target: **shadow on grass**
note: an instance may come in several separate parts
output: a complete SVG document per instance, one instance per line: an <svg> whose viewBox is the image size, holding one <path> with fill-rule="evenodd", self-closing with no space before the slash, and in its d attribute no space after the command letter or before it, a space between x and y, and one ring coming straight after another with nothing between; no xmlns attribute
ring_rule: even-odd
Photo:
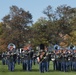
<svg viewBox="0 0 76 75"><path fill-rule="evenodd" d="M25 70L21 69L16 69L13 71L9 71L8 69L6 70L0 70L0 72L39 72L39 69L33 69L30 71ZM54 72L54 70L50 70L47 72Z"/></svg>
<svg viewBox="0 0 76 75"><path fill-rule="evenodd" d="M19 69L15 69L13 72L29 72L27 70ZM1 72L10 72L12 71L10 71L7 69L3 69L1 70L0 71ZM39 72L39 69L31 69L33 70L29 71L30 72ZM47 72L56 72L54 70L50 70Z"/></svg>
<svg viewBox="0 0 76 75"><path fill-rule="evenodd" d="M14 72L29 72L27 70L19 69L15 69ZM31 69L33 70L29 71L30 72L39 72L39 69Z"/></svg>
<svg viewBox="0 0 76 75"><path fill-rule="evenodd" d="M4 70L0 70L0 72L6 73L9 72L39 72L39 69L32 69L32 71L28 71L21 69L15 69L14 71ZM47 72L62 72L64 71L60 71L50 70ZM68 71L71 72L76 72L76 71Z"/></svg>

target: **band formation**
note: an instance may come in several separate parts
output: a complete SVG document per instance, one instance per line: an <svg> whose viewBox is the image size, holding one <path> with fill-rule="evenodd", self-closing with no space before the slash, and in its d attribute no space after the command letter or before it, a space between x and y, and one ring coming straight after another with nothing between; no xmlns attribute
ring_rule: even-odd
<svg viewBox="0 0 76 75"><path fill-rule="evenodd" d="M76 50L72 48L71 49L61 48L63 49L58 48L58 46L55 47L54 50L49 50L47 46L46 49L43 44L40 44L40 49L38 50L33 50L32 47L29 46L28 48L25 48L25 51L23 48L20 52L20 50L16 50L15 46L14 44L10 44L9 46L8 44L8 51L2 53L2 63L3 65L7 65L8 66L8 70L10 71L14 71L15 70L15 66L17 66L14 64L19 63L17 64L22 64L22 66L23 70L28 71L32 71L32 65L35 65L37 63L39 66L39 71L42 73L47 72L49 71L50 61L52 61L53 65L53 69L55 70L67 72L68 71L74 70L75 72L76 68Z"/></svg>

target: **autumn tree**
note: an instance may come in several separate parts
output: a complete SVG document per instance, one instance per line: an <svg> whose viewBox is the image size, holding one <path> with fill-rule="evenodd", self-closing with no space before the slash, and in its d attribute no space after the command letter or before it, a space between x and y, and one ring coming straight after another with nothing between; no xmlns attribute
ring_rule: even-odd
<svg viewBox="0 0 76 75"><path fill-rule="evenodd" d="M7 41L3 38L4 34L4 25L1 21L0 26L0 53L8 49L5 48L7 47L6 42Z"/></svg>
<svg viewBox="0 0 76 75"><path fill-rule="evenodd" d="M55 42L56 41L58 43L65 40L63 38L65 35L69 35L69 37L71 32L72 32L72 30L75 30L76 27L75 27L76 9L66 5L61 5L57 7L55 11L52 8L50 5L43 12L46 15L46 18L48 20L48 24L50 25L48 27L49 27L49 29L52 29L52 33L49 34L52 36L53 38L50 37L50 39L52 39L51 41L54 41ZM63 37L60 37L60 34L62 34L63 35ZM53 26L51 26L51 22ZM68 41L69 44L69 41ZM52 35L52 34L54 34ZM48 18L48 19L47 18ZM53 28L52 28L53 27Z"/></svg>
<svg viewBox="0 0 76 75"><path fill-rule="evenodd" d="M12 43L16 44L17 48L18 47L22 46L22 44L26 43L28 38L30 38L27 36L31 34L27 34L29 33L28 29L29 31L29 25L32 24L32 15L28 12L30 11L25 11L24 9L20 8L19 8L16 6L12 6L11 5L9 14L4 17L3 18L3 22L5 25L5 32L7 36L6 35L6 39L8 43L12 42Z"/></svg>

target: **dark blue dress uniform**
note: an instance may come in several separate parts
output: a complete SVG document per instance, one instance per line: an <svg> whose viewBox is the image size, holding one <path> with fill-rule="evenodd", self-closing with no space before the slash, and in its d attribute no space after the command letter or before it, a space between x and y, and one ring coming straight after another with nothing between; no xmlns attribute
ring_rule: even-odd
<svg viewBox="0 0 76 75"><path fill-rule="evenodd" d="M72 70L76 71L76 53L74 53L72 61Z"/></svg>
<svg viewBox="0 0 76 75"><path fill-rule="evenodd" d="M14 58L13 57L13 53L11 53L7 55L7 62L8 60L7 64L8 66L8 70L13 71L14 71L15 65Z"/></svg>
<svg viewBox="0 0 76 75"><path fill-rule="evenodd" d="M39 56L38 58L39 60L39 70L41 73L45 73L43 72L47 71L47 67L46 60L46 56L45 51L42 51Z"/></svg>
<svg viewBox="0 0 76 75"><path fill-rule="evenodd" d="M29 54L30 66L30 70L29 68L30 72L32 70L32 66L33 58L34 50L29 50Z"/></svg>
<svg viewBox="0 0 76 75"><path fill-rule="evenodd" d="M27 64L26 59L27 61L27 56L26 52L23 51L21 54L21 57L23 70L27 70Z"/></svg>
<svg viewBox="0 0 76 75"><path fill-rule="evenodd" d="M5 53L2 53L2 64L5 65L6 63Z"/></svg>
<svg viewBox="0 0 76 75"><path fill-rule="evenodd" d="M48 72L49 70L49 66L50 60L50 56L49 52L46 52L45 61L45 69L46 67L45 71Z"/></svg>
<svg viewBox="0 0 76 75"><path fill-rule="evenodd" d="M53 70L57 70L57 65L56 54L53 52L51 52L51 60L53 63Z"/></svg>
<svg viewBox="0 0 76 75"><path fill-rule="evenodd" d="M31 71L32 69L32 57L33 55L31 51L26 51L22 54L23 56L23 70Z"/></svg>
<svg viewBox="0 0 76 75"><path fill-rule="evenodd" d="M14 71L16 60L15 54L16 50L15 51L16 46L12 43L11 42L8 46L7 59L8 70L13 71Z"/></svg>

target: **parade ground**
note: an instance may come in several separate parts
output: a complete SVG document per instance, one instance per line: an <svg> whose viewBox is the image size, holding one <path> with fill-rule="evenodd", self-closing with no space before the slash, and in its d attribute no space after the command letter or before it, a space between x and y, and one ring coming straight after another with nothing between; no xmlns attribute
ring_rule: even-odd
<svg viewBox="0 0 76 75"><path fill-rule="evenodd" d="M39 71L39 67L38 64L34 65L33 64L33 68L32 71L28 72L30 71L23 71L22 68L22 64L20 65L16 64L15 67L15 71L11 72L8 70L7 65L2 65L1 60L0 63L0 75L76 75L76 71L64 72L58 71L54 71L53 69L53 65L51 61L50 64L50 68L49 72L40 73Z"/></svg>

